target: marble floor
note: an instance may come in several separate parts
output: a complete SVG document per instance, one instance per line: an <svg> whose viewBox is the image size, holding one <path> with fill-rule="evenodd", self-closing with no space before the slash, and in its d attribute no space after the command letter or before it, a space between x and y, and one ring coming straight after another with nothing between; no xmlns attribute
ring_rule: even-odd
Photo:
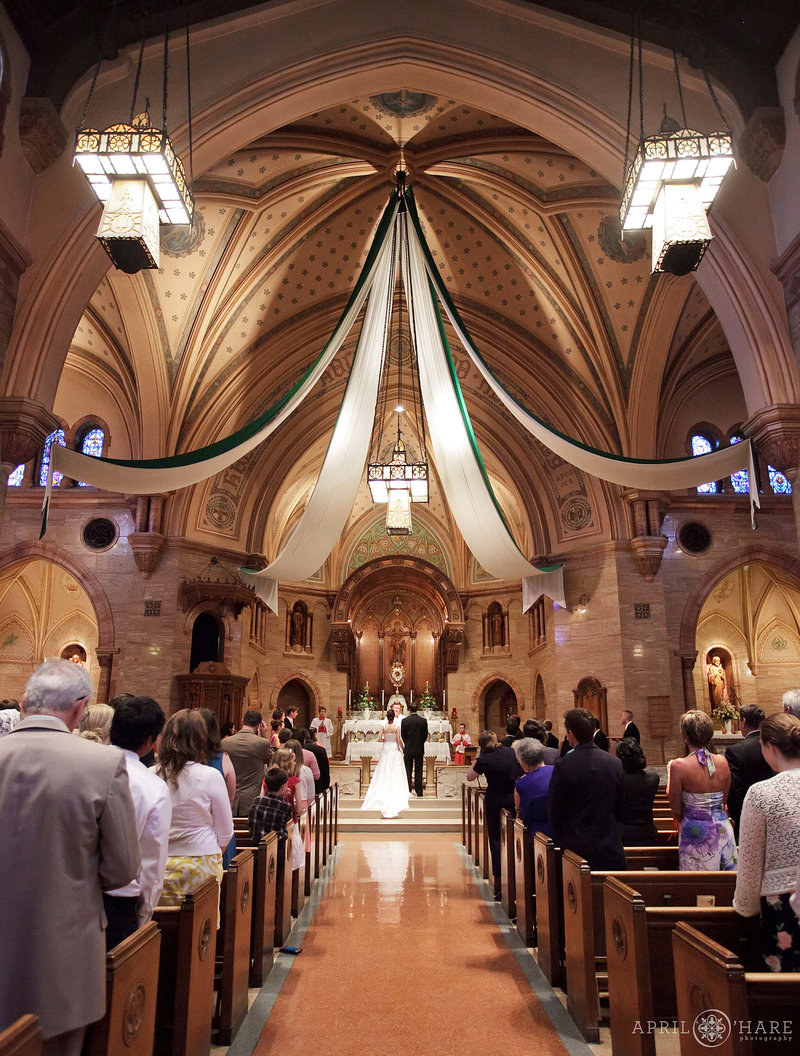
<svg viewBox="0 0 800 1056"><path fill-rule="evenodd" d="M290 944L303 946L300 955L276 954L276 963L263 990L252 992L251 1012L229 1051L229 1056L307 1056L308 1052L323 1056L454 1056L473 1049L493 1053L531 1052L575 1056L611 1051L608 1043L590 1047L580 1038L559 997L547 984L531 957L475 872L462 847L450 834L379 834L347 834L293 929Z"/></svg>

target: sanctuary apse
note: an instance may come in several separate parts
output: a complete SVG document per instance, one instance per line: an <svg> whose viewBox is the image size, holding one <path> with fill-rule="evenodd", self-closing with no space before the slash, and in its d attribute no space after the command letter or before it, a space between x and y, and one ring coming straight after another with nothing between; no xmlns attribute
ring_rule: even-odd
<svg viewBox="0 0 800 1056"><path fill-rule="evenodd" d="M91 71L61 64L50 82L24 21L1 9L0 300L0 435L5 480L0 543L0 674L4 696L17 696L40 659L79 645L102 700L119 691L146 692L175 708L201 617L218 637L218 662L246 683L242 704L268 710L291 699L313 716L321 703L334 712L365 684L388 692L391 662L403 658L406 692L444 694L473 737L485 723L501 731L507 711L559 721L583 678L596 679L607 695L609 724L624 705L635 712L647 752L675 754L677 718L687 706L711 707L705 669L716 648L726 657L726 676L742 700L772 710L782 689L800 682L800 561L795 496L773 489L770 467L793 484L799 467L800 230L794 189L800 168L800 131L794 103L800 48L796 24L760 45L761 64L746 85L715 74L718 99L742 146L740 165L710 217L715 239L695 276L651 276L645 241L620 240L617 219L626 117L626 42L618 27L575 22L544 5L474 4L449 20L412 1L396 27L392 5L337 2L311 27L300 2L243 9L197 27L202 86L193 119L195 223L163 232L161 269L131 276L112 271L95 240L98 213L66 147L84 104ZM488 481L524 557L565 566L566 607L545 598L524 614L519 581L497 580L469 553L432 464L431 503L416 510L412 536L389 539L364 483L332 554L311 578L280 586L277 615L240 584L199 589L212 556L230 571L272 563L290 537L312 493L346 386L357 337L347 340L301 409L260 447L206 481L166 494L127 496L61 482L52 499L47 535L39 542L40 473L46 437L75 447L102 430L104 454L123 459L156 458L195 450L240 428L287 393L327 341L364 263L402 149L435 263L482 353L507 390L561 433L623 458L672 459L690 455L694 435L719 448L744 435L754 438L761 472L758 532L753 534L741 478L688 492L635 491L603 482L569 464L521 429L494 397L444 320L457 374ZM98 125L128 103L134 41L120 38L117 63L101 73L94 98ZM660 122L663 99L674 95L672 58L661 39L644 41L648 121ZM681 59L687 107L705 129L719 120L702 73ZM170 118L179 152L189 149L185 101ZM143 76L156 76L155 49L149 49Z"/></svg>

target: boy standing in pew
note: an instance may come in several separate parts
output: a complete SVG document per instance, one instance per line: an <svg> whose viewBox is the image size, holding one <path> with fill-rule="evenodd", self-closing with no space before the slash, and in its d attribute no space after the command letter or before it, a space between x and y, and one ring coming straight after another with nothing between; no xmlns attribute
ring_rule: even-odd
<svg viewBox="0 0 800 1056"><path fill-rule="evenodd" d="M282 790L288 780L287 772L276 767L271 767L267 772L264 782L266 793L254 800L249 813L248 822L255 843L258 844L265 834L273 831L278 833L279 842L284 842L288 837L287 824L292 816L292 806L282 796Z"/></svg>

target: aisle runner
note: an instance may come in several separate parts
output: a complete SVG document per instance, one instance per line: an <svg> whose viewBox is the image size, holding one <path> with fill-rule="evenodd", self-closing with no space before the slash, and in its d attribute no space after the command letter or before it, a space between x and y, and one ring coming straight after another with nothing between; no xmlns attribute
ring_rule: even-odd
<svg viewBox="0 0 800 1056"><path fill-rule="evenodd" d="M295 958L255 1050L255 1056L335 1056L460 1056L473 1049L489 1054L536 1052L537 1056L567 1056L565 1049L511 949L494 922L493 908L486 904L458 844L440 834L386 837L364 835L344 841L331 881L303 941L303 952Z"/></svg>

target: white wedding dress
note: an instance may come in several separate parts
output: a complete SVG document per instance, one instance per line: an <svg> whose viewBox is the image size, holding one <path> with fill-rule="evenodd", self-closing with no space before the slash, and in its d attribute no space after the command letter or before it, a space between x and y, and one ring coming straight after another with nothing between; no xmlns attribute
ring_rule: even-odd
<svg viewBox="0 0 800 1056"><path fill-rule="evenodd" d="M390 724L385 722L378 739L382 742L379 759L364 800L360 810L380 811L383 817L388 819L397 817L400 811L408 809L410 796L407 777L399 735L399 721Z"/></svg>

